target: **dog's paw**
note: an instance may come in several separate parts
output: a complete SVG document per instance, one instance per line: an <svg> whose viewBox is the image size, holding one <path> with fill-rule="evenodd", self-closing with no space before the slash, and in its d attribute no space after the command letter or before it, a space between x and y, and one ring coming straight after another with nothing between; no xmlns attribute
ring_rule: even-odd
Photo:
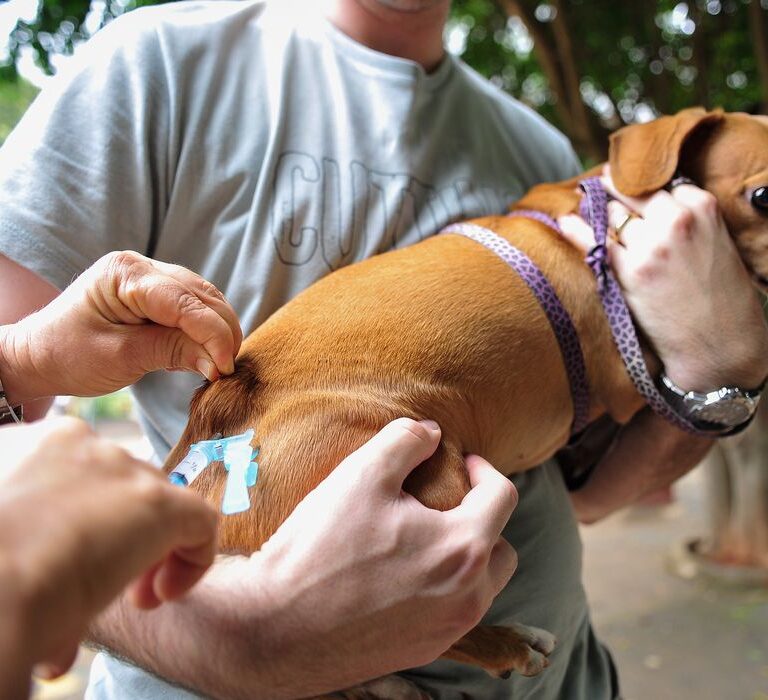
<svg viewBox="0 0 768 700"><path fill-rule="evenodd" d="M473 629L453 646L444 656L448 658L478 666L493 676L505 679L515 672L525 676L535 676L549 665L548 657L555 648L556 640L552 634L544 630L519 624L508 626L480 626Z"/></svg>
<svg viewBox="0 0 768 700"><path fill-rule="evenodd" d="M517 636L517 647L513 665L501 677L509 677L513 671L525 676L535 676L545 669L549 664L548 658L556 646L556 637L546 630L515 623L508 628Z"/></svg>

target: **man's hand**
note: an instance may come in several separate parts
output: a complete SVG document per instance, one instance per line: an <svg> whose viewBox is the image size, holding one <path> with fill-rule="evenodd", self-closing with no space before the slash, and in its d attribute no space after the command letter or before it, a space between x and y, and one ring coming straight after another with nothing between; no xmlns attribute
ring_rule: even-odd
<svg viewBox="0 0 768 700"><path fill-rule="evenodd" d="M369 658L371 676L381 672L373 666L385 662L391 671L432 661L471 628L475 626L514 571L517 562L511 546L499 536L517 502L514 485L478 456L466 459L473 489L455 510L445 513L429 509L401 489L408 474L435 451L440 437L438 425L403 419L394 422L341 464L315 491L308 495L257 555L268 569L269 593L281 616L293 621L293 636L283 633L285 652L304 655L303 664L306 669L323 665L318 657L344 650L346 658L356 657L361 666Z"/></svg>
<svg viewBox="0 0 768 700"><path fill-rule="evenodd" d="M151 608L182 595L197 581L212 562L215 550L217 513L192 492L170 485L156 469L131 457L127 452L96 436L84 422L68 419L54 419L31 425L0 429L0 440L5 458L0 474L0 571L2 578L3 625L15 618L14 646L27 664L45 663L49 677L64 672L74 658L79 641L92 617L130 583L129 597L138 607Z"/></svg>
<svg viewBox="0 0 768 700"><path fill-rule="evenodd" d="M677 385L687 390L708 391L728 384L751 388L760 384L768 374L768 334L759 298L718 211L717 202L713 195L692 185L679 185L670 192L660 191L645 199L630 198L618 192L607 175L603 185L618 199L609 205L610 222L614 228L620 225L631 211L638 214L622 227L620 241L609 240L611 262L632 313L663 363L667 374ZM575 217L564 217L561 221L568 238L584 249L592 246L594 238L586 225Z"/></svg>
<svg viewBox="0 0 768 700"><path fill-rule="evenodd" d="M74 395L85 396L105 394L133 383L150 371L161 369L180 369L198 372L210 380L233 371L233 361L243 338L235 311L215 287L185 268L152 260L132 251L107 254L80 276L59 296L41 310L12 325L0 327L1 377L11 404L53 395Z"/></svg>
<svg viewBox="0 0 768 700"><path fill-rule="evenodd" d="M329 477L310 493L256 555L218 563L195 590L180 603L161 608L145 622L115 607L102 618L95 635L98 640L164 677L217 698L289 698L314 696L434 659L475 625L516 570L515 550L499 536L518 500L513 484L479 457L466 458L472 488L457 508L443 513L427 508L401 490L405 477L436 450L441 433L435 424L399 418L343 462Z"/></svg>
<svg viewBox="0 0 768 700"><path fill-rule="evenodd" d="M687 390L710 391L725 385L737 385L748 389L759 385L768 373L768 335L758 295L720 216L714 196L689 184L674 187L671 192L661 191L645 199L629 198L617 192L607 172L603 185L618 199L609 205L609 222L614 229L621 227L620 240L608 240L612 266L635 319L663 363L666 374L679 386ZM709 449L713 441L685 434L646 408L623 427L614 446L601 459L586 484L571 496L577 517L583 522L594 522L660 488L665 487L694 467ZM591 229L578 217L570 216L559 219L565 235L585 252L595 243Z"/></svg>

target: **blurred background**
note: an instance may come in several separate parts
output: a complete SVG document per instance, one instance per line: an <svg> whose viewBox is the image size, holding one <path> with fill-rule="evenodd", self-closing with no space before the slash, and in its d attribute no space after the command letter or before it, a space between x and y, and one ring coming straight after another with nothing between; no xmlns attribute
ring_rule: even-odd
<svg viewBox="0 0 768 700"><path fill-rule="evenodd" d="M705 462L671 489L596 525L583 528L586 585L597 631L616 656L626 700L768 700L768 409L744 435L722 441ZM536 109L568 135L586 166L605 158L608 133L625 124L643 121L693 105L768 114L768 0L638 0L622 3L603 0L454 0L446 47L505 90ZM0 143L6 137L38 91L90 35L118 15L153 2L145 0L0 0ZM120 392L93 400L59 399L54 410L81 416L142 457L150 451L136 425L129 393ZM36 685L36 698L81 699L90 653L84 651L76 668L59 682Z"/></svg>

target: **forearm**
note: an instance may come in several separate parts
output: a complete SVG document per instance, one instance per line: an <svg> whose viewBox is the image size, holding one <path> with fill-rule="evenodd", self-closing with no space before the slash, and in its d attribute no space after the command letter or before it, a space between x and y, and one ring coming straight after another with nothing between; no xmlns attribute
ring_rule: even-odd
<svg viewBox="0 0 768 700"><path fill-rule="evenodd" d="M267 654L260 649L260 633L267 635L258 622L258 610L237 611L235 589L230 599L226 598L217 584L210 581L217 574L213 572L180 602L166 604L151 612L139 611L121 598L114 603L90 626L89 640L105 648L168 681L217 698L273 697L268 691L272 684ZM253 623L252 634L246 634L242 620L247 619ZM235 579L232 583L233 590L238 584ZM256 606L250 594L251 605Z"/></svg>
<svg viewBox="0 0 768 700"><path fill-rule="evenodd" d="M51 405L53 400L52 392L41 383L35 373L28 356L23 350L19 341L19 324L0 326L0 376L6 396L10 405L14 406L24 404L24 416L26 420L31 421L44 417Z"/></svg>
<svg viewBox="0 0 768 700"><path fill-rule="evenodd" d="M712 446L714 441L682 433L647 408L637 414L621 431L613 446L598 463L586 484L572 495L572 500L577 517L581 522L591 523L601 519L654 491L667 486L686 473L698 463Z"/></svg>
<svg viewBox="0 0 768 700"><path fill-rule="evenodd" d="M138 611L123 600L118 601L99 617L89 630L89 638L92 643L105 648L168 681L211 697L249 700L266 698L277 700L313 696L353 684L363 678L349 677L350 670L340 657L331 662L312 645L317 642L303 628L302 620L294 620L291 612L275 604L260 582L271 580L268 575L261 576L258 565L249 569L247 578L242 567L223 562L216 564L208 575L181 601L164 605L151 612Z"/></svg>

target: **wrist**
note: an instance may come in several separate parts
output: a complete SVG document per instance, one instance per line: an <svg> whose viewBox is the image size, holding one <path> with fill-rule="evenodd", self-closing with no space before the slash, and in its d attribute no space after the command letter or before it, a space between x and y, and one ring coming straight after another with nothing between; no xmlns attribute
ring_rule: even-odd
<svg viewBox="0 0 768 700"><path fill-rule="evenodd" d="M0 326L0 376L8 403L13 407L55 394L45 384L33 360L29 333L21 321L14 324Z"/></svg>
<svg viewBox="0 0 768 700"><path fill-rule="evenodd" d="M750 357L736 358L731 362L718 364L706 361L708 358L689 358L685 360L665 363L664 372L677 386L687 391L709 392L725 386L732 386L747 389L752 389L761 385L768 375L768 350L764 353Z"/></svg>

